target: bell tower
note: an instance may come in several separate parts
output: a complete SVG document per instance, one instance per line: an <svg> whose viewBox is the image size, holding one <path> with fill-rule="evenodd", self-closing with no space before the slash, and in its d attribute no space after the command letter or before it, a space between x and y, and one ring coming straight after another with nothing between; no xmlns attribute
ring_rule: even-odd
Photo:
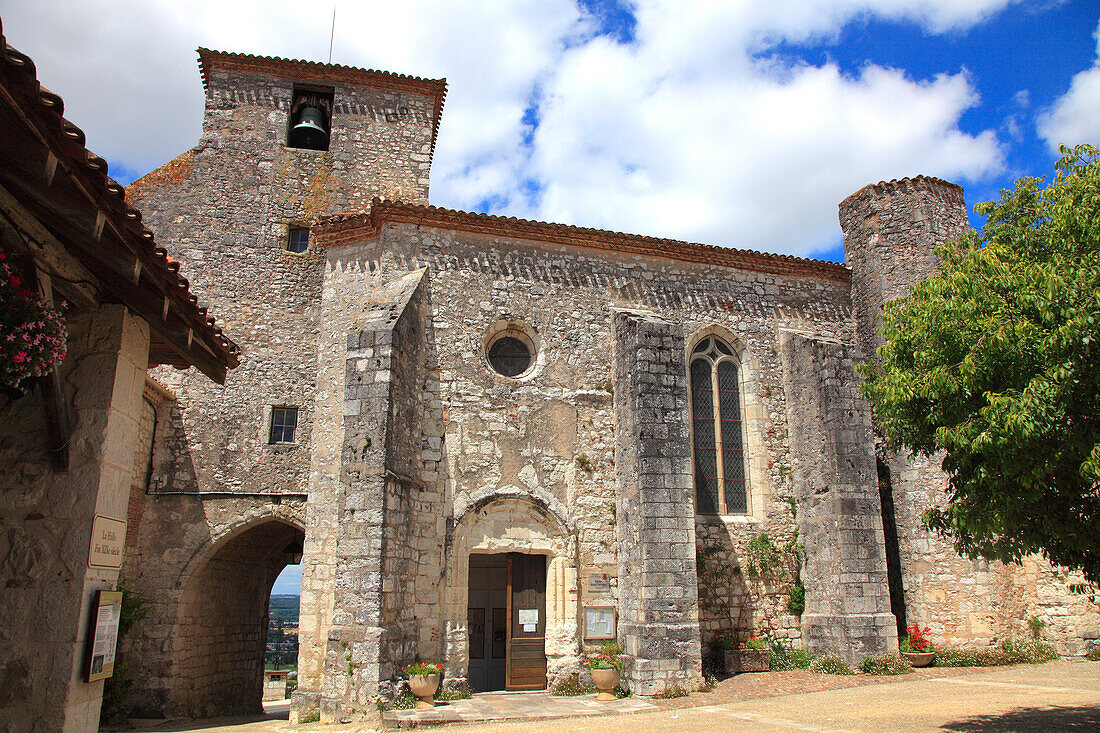
<svg viewBox="0 0 1100 733"><path fill-rule="evenodd" d="M143 521L127 535L134 549L125 562L136 591L149 600L147 620L131 633L135 674L131 697L134 707L154 716L199 710L226 714L252 712L259 703L260 680L253 651L263 647L266 595L246 592L272 568L254 557L247 579L218 579L223 558L203 542L238 531L233 522L259 519L252 537L282 557L291 526L300 534L307 523L312 434L317 430L318 333L322 330L321 293L328 252L311 239L311 226L328 215L367 210L374 196L427 204L431 161L447 83L343 66L198 49L206 105L202 135L195 147L126 188L127 199L145 212L145 222L187 267L192 287L214 301L211 311L247 355L222 388L192 373L175 371L158 375L177 398L163 423L151 490L131 495ZM212 597L241 630L233 646L218 640L227 620L195 600ZM319 614L303 613L303 647L327 643L308 634ZM320 550L306 535L303 550L307 567ZM203 671L217 648L219 676ZM303 652L302 673L320 677ZM187 563L186 558L208 556L203 562Z"/></svg>

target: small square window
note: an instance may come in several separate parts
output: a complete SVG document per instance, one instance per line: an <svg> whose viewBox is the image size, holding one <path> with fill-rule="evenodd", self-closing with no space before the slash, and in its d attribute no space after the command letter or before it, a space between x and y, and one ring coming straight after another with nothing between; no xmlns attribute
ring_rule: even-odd
<svg viewBox="0 0 1100 733"><path fill-rule="evenodd" d="M305 253L308 247L309 233L309 228L290 226L288 230L287 242L286 247L288 251L295 253Z"/></svg>
<svg viewBox="0 0 1100 733"><path fill-rule="evenodd" d="M272 413L269 443L273 444L288 443L294 443L298 412L298 408L280 407L273 407Z"/></svg>

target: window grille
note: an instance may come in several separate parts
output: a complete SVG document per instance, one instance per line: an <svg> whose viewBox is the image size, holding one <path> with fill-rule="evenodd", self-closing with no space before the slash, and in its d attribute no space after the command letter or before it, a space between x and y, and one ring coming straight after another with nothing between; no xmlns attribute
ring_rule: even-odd
<svg viewBox="0 0 1100 733"><path fill-rule="evenodd" d="M744 451L739 366L733 355L732 348L712 335L701 341L692 351L690 367L690 382L695 472L696 510L698 514L731 514L748 512L748 485Z"/></svg>

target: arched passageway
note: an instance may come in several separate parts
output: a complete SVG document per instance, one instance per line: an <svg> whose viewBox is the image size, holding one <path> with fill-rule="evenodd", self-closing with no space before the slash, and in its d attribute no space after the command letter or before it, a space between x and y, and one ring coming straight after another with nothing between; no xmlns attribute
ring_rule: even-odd
<svg viewBox="0 0 1100 733"><path fill-rule="evenodd" d="M274 581L289 561L300 561L303 536L301 528L273 519L240 531L210 548L185 586L174 645L175 674L169 709L171 714L194 718L262 712L262 691L265 644L267 633L269 596Z"/></svg>

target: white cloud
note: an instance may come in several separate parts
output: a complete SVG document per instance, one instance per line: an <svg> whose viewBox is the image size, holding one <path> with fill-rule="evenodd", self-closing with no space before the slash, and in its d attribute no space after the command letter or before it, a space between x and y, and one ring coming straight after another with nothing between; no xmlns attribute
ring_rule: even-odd
<svg viewBox="0 0 1100 733"><path fill-rule="evenodd" d="M1072 79L1070 89L1052 105L1048 111L1037 118L1037 126L1040 134L1047 142L1052 151L1057 152L1060 144L1071 146L1082 143L1100 144L1100 25L1094 34L1097 40L1097 57L1092 67L1075 75Z"/></svg>
<svg viewBox="0 0 1100 733"><path fill-rule="evenodd" d="M432 174L432 203L470 210L489 200L493 212L804 255L836 241L836 202L868 182L919 173L974 181L1003 167L1001 148L994 130L971 136L959 130L960 115L979 100L962 72L926 81L910 79L903 71L870 66L851 76L832 64L816 68L772 55L776 42L813 43L834 41L845 24L873 16L916 23L932 34L968 29L1013 0L826 0L799 2L637 0L636 42L624 46L593 34L593 26L572 0L352 2L338 1L333 61L429 77L447 76L450 87ZM46 0L3 7L4 32L11 43L37 60L40 79L66 99L66 115L86 130L90 148L139 175L193 145L199 135L203 102L194 47L323 60L328 56L330 9L296 2L201 0L186 3L121 0L105 5ZM540 122L528 146L522 117L532 99L538 102Z"/></svg>

